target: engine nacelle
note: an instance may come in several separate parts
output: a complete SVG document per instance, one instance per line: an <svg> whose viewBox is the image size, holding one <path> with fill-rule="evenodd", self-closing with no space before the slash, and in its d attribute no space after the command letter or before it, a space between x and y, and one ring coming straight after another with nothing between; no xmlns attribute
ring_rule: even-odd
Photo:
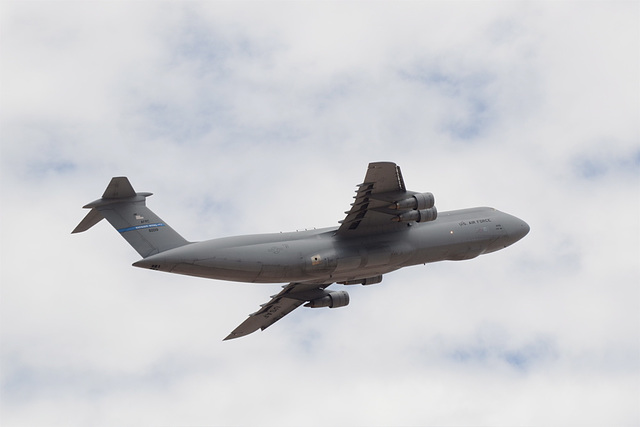
<svg viewBox="0 0 640 427"><path fill-rule="evenodd" d="M308 302L305 307L317 308L322 307L336 308L345 306L349 304L349 294L345 291L333 291L335 292L330 292L325 296Z"/></svg>
<svg viewBox="0 0 640 427"><path fill-rule="evenodd" d="M426 222L435 220L437 217L437 210L434 206L432 208L420 210L414 210L403 213L392 218L392 221L401 222L413 222L411 221L420 222Z"/></svg>
<svg viewBox="0 0 640 427"><path fill-rule="evenodd" d="M411 209L420 210L429 209L435 206L435 199L432 193L427 192L425 193L421 193L415 194L409 198L392 203L389 207L389 209L398 210L407 210Z"/></svg>

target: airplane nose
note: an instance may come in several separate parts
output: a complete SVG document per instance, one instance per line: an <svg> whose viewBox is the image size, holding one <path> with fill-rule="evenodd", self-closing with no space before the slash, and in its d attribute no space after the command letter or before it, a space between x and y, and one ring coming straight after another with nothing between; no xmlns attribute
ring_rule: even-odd
<svg viewBox="0 0 640 427"><path fill-rule="evenodd" d="M530 230L530 226L524 221L518 219L518 225L509 233L516 242L526 236L529 232Z"/></svg>

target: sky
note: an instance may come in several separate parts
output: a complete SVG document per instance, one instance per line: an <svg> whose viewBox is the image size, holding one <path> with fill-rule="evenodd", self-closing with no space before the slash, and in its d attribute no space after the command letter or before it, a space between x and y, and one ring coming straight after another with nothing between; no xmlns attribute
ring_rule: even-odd
<svg viewBox="0 0 640 427"><path fill-rule="evenodd" d="M0 422L3 426L150 425L406 426L443 425L640 425L640 5L636 2L133 2L0 2L0 244ZM349 287L351 305L336 310L300 308L265 331L223 343L227 334L279 289L279 285L243 284L166 274L130 267L140 257L105 221L83 234L69 234L86 213L81 206L100 197L112 176L128 176L137 191L155 192L146 204L188 240L334 226L342 219L370 161L392 161L400 165L409 190L434 193L438 211L488 205L524 219L532 232L512 247L471 260L414 266L386 275L380 285Z"/></svg>

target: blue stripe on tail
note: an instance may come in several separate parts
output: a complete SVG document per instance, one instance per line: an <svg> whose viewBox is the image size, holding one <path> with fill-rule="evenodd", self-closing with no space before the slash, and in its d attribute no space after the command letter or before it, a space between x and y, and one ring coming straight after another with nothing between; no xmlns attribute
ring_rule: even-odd
<svg viewBox="0 0 640 427"><path fill-rule="evenodd" d="M117 231L121 233L131 231L144 229L161 227L166 225L163 223L155 223L153 224L145 224L126 228L118 229Z"/></svg>

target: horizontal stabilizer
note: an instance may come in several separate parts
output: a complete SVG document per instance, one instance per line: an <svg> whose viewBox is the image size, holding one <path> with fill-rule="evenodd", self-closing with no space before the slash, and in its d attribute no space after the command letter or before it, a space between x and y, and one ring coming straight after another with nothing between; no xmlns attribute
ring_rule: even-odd
<svg viewBox="0 0 640 427"><path fill-rule="evenodd" d="M104 217L96 208L92 208L82 221L78 225L71 233L78 233L86 231L101 221Z"/></svg>
<svg viewBox="0 0 640 427"><path fill-rule="evenodd" d="M136 193L127 177L114 177L110 182L103 195L102 196L103 199L113 199L135 197Z"/></svg>
<svg viewBox="0 0 640 427"><path fill-rule="evenodd" d="M137 195L127 177L113 177L104 192L101 199L95 201L84 206L91 209L85 217L72 232L72 234L86 231L102 220L104 216L97 207L112 203L118 199L128 199L136 197Z"/></svg>

